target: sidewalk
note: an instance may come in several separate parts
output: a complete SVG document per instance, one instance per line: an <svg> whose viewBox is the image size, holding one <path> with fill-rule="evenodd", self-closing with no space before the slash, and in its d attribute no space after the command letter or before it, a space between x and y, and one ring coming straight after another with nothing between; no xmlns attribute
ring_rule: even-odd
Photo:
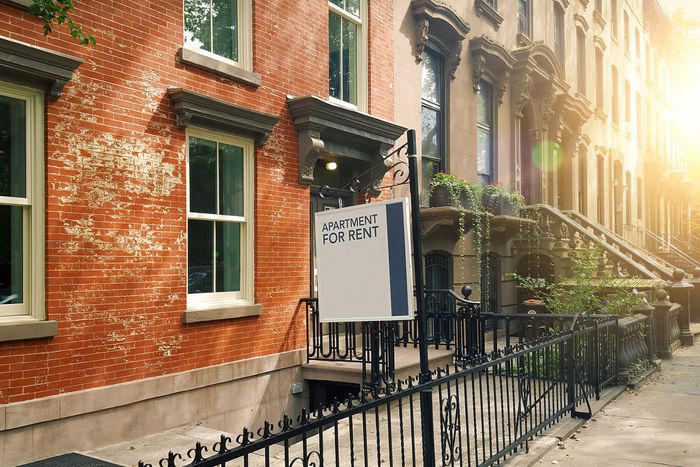
<svg viewBox="0 0 700 467"><path fill-rule="evenodd" d="M532 465L613 466L647 466L651 465L680 466L700 465L700 340L694 346L683 348L674 353L672 360L663 361L661 371L655 375L639 389L626 392L587 422L571 437L552 449Z"/></svg>

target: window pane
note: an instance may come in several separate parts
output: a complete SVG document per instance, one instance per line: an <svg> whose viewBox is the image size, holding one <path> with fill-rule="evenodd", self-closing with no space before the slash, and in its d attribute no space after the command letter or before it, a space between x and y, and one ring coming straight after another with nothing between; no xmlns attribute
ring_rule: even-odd
<svg viewBox="0 0 700 467"><path fill-rule="evenodd" d="M422 155L432 157L438 159L442 159L441 154L441 124L438 111L423 106L422 111Z"/></svg>
<svg viewBox="0 0 700 467"><path fill-rule="evenodd" d="M442 170L438 161L429 159L424 157L422 159L422 180L424 188L428 188L434 175Z"/></svg>
<svg viewBox="0 0 700 467"><path fill-rule="evenodd" d="M219 163L220 167L219 178L219 206L220 214L227 215L244 216L244 184L243 161L243 149L239 147L223 144L219 144Z"/></svg>
<svg viewBox="0 0 700 467"><path fill-rule="evenodd" d="M4 96L0 96L0 196L26 197L26 105L25 101Z"/></svg>
<svg viewBox="0 0 700 467"><path fill-rule="evenodd" d="M185 26L185 46L203 49L207 51L212 51L211 44L211 0L184 0Z"/></svg>
<svg viewBox="0 0 700 467"><path fill-rule="evenodd" d="M341 95L341 18L337 15L331 12L329 15L329 80L330 96L340 99Z"/></svg>
<svg viewBox="0 0 700 467"><path fill-rule="evenodd" d="M213 292L213 230L214 222L208 221L188 220L188 294L199 293Z"/></svg>
<svg viewBox="0 0 700 467"><path fill-rule="evenodd" d="M237 0L213 0L213 9L212 13L213 25L213 31L214 53L238 62L238 35Z"/></svg>
<svg viewBox="0 0 700 467"><path fill-rule="evenodd" d="M216 214L216 142L193 137L189 137L189 177L190 199L190 212L194 212Z"/></svg>
<svg viewBox="0 0 700 467"><path fill-rule="evenodd" d="M479 89L477 95L477 123L490 127L492 123L491 86L487 83L483 81L479 83Z"/></svg>
<svg viewBox="0 0 700 467"><path fill-rule="evenodd" d="M23 207L0 206L0 304L14 304L23 303Z"/></svg>
<svg viewBox="0 0 700 467"><path fill-rule="evenodd" d="M356 16L360 17L360 0L330 0L331 3Z"/></svg>
<svg viewBox="0 0 700 467"><path fill-rule="evenodd" d="M491 133L489 129L477 128L477 171L479 175L485 175L489 176L489 182L490 180L490 176L492 172L492 156L492 148Z"/></svg>
<svg viewBox="0 0 700 467"><path fill-rule="evenodd" d="M440 69L441 67L440 58L433 53L425 52L423 55L422 80L422 98L436 104L440 105L442 92L441 87L441 76Z"/></svg>
<svg viewBox="0 0 700 467"><path fill-rule="evenodd" d="M241 259L241 253L240 224L236 223L232 223L216 222L216 292L221 292L240 291Z"/></svg>
<svg viewBox="0 0 700 467"><path fill-rule="evenodd" d="M357 102L357 26L349 21L342 19L342 49L343 85L342 99L347 102L354 104L358 103Z"/></svg>

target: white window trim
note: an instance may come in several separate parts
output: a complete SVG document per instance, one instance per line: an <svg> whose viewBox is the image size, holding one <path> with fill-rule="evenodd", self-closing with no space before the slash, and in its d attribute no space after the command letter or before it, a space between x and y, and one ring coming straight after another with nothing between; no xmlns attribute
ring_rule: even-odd
<svg viewBox="0 0 700 467"><path fill-rule="evenodd" d="M0 95L23 100L26 104L26 166L27 182L25 198L1 197L0 203L6 205L29 206L29 215L24 218L24 230L23 255L24 265L23 272L24 304L0 306L0 324L41 321L46 319L45 307L44 272L45 259L44 244L45 223L44 216L44 97L41 91L31 88L0 82Z"/></svg>
<svg viewBox="0 0 700 467"><path fill-rule="evenodd" d="M367 0L360 0L360 17L356 16L328 1L329 10L337 14L342 18L352 22L357 25L360 31L357 47L358 72L357 89L357 103L356 105L334 97L329 95L329 102L352 109L364 112L368 112L368 59L369 55L368 46L369 13Z"/></svg>
<svg viewBox="0 0 700 467"><path fill-rule="evenodd" d="M189 45L184 45L185 23L185 18L184 1L183 4L183 47L194 51L203 55L244 69L253 72L253 52L252 29L252 0L239 0L237 16L238 20L238 54L239 60L235 61L209 51Z"/></svg>
<svg viewBox="0 0 700 467"><path fill-rule="evenodd" d="M254 299L254 200L254 140L199 128L188 128L186 133L187 189L187 219L202 219L238 221L245 223L245 228L241 229L242 256L241 263L241 292L216 292L187 295L187 311L215 309L225 307L254 305ZM189 137L195 137L233 145L243 148L244 180L244 216L223 216L189 212L190 187L189 172ZM186 257L189 263L189 251Z"/></svg>

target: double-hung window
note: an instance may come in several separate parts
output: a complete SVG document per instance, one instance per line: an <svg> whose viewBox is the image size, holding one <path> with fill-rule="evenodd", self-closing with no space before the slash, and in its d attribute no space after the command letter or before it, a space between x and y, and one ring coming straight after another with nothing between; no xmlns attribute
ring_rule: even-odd
<svg viewBox="0 0 700 467"><path fill-rule="evenodd" d="M554 48L555 54L560 63L561 67L565 69L565 13L561 6L556 2L554 5Z"/></svg>
<svg viewBox="0 0 700 467"><path fill-rule="evenodd" d="M44 231L43 225L43 96L39 91L0 83L0 322L36 319L44 319L43 268Z"/></svg>
<svg viewBox="0 0 700 467"><path fill-rule="evenodd" d="M253 303L253 296L253 145L253 141L201 130L190 130L188 134L188 308L192 309Z"/></svg>
<svg viewBox="0 0 700 467"><path fill-rule="evenodd" d="M480 183L489 184L495 182L494 171L495 160L494 139L494 114L495 107L494 103L493 88L491 84L481 79L477 93L477 172Z"/></svg>
<svg viewBox="0 0 700 467"><path fill-rule="evenodd" d="M227 60L240 67L248 70L252 70L252 52L251 29L252 9L251 0L184 0L184 47Z"/></svg>
<svg viewBox="0 0 700 467"><path fill-rule="evenodd" d="M366 0L329 0L329 93L332 98L355 106L361 110L366 110L366 27L364 23L366 14Z"/></svg>
<svg viewBox="0 0 700 467"><path fill-rule="evenodd" d="M528 37L531 37L530 16L530 0L518 0L518 32Z"/></svg>
<svg viewBox="0 0 700 467"><path fill-rule="evenodd" d="M432 178L436 173L445 171L445 140L444 133L445 105L443 75L443 57L428 47L423 54L422 65L422 92L421 99L422 121L421 127L422 141L422 166L423 186L428 187Z"/></svg>

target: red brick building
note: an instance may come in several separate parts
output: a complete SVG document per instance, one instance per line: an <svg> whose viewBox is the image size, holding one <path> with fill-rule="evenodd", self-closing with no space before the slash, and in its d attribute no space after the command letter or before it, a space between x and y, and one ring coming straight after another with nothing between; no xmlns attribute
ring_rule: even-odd
<svg viewBox="0 0 700 467"><path fill-rule="evenodd" d="M28 13L25 0L0 1L0 465L10 465L63 452L98 447L196 421L227 431L303 406L305 396L290 393L292 383L301 381L300 365L305 357L305 311L297 302L313 290L310 245L311 211L320 204L315 187L327 183L339 185L389 150L404 129L388 122L393 116L393 2L356 0L198 2L182 1L135 2L98 0L78 3L74 20L97 38L96 47L80 46L62 26L44 38L40 22ZM324 173L326 161L339 162L339 172Z"/></svg>

